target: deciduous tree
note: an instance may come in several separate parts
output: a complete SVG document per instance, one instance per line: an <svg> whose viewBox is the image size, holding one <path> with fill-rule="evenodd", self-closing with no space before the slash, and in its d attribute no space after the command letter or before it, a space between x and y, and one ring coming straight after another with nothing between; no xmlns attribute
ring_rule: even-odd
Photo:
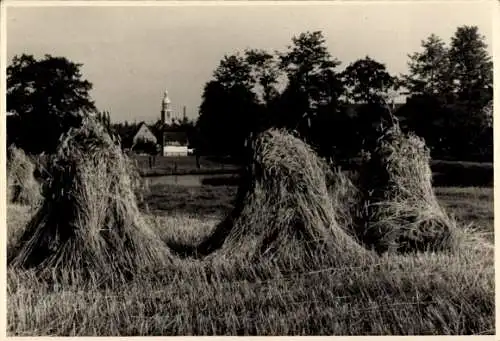
<svg viewBox="0 0 500 341"><path fill-rule="evenodd" d="M347 90L346 92L347 97L351 102L358 103L377 103L382 101L384 97L387 97L388 92L396 86L396 79L387 72L385 65L366 56L366 57L349 64L342 74L342 78Z"/></svg>
<svg viewBox="0 0 500 341"><path fill-rule="evenodd" d="M451 69L448 50L443 40L435 34L431 34L427 39L421 42L422 51L410 54L408 63L409 73L401 77L404 85L408 90L411 95L438 96L448 96L452 90L452 85L453 81L450 73Z"/></svg>
<svg viewBox="0 0 500 341"><path fill-rule="evenodd" d="M71 127L79 124L82 116L96 111L95 105L90 96L92 85L89 81L83 79L81 72L81 64L75 63L63 57L55 57L47 55L38 60L30 55L24 54L20 56L15 56L7 69L7 110L18 114L20 122L19 131L10 133L18 135L18 144L29 153L53 152L58 144L59 137Z"/></svg>

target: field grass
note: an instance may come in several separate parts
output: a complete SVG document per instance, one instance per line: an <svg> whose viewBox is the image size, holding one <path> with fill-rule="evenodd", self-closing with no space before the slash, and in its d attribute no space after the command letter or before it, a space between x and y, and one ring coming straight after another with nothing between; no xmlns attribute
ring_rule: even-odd
<svg viewBox="0 0 500 341"><path fill-rule="evenodd" d="M469 187L462 188L452 187L442 187L436 189L436 193L441 202L447 209L451 213L463 224L472 224L480 231L493 243L494 239L494 218L493 195L493 188Z"/></svg>
<svg viewBox="0 0 500 341"><path fill-rule="evenodd" d="M359 266L332 267L333 259L317 259L316 264L303 264L301 271L288 272L272 263L256 264L228 259L216 259L204 261L177 259L170 265L151 274L126 283L119 282L100 287L84 278L70 283L38 280L32 271L8 269L8 334L20 336L37 335L79 336L164 335L359 335L494 334L493 188L436 188L438 199L461 223L474 230L457 255L425 253L410 256L392 255L369 260ZM143 206L148 221L165 243L173 242L195 244L210 233L222 216L231 210L236 190L235 186L178 186L158 185L151 188L145 199L147 205ZM25 206L8 205L8 246L18 236L31 213Z"/></svg>
<svg viewBox="0 0 500 341"><path fill-rule="evenodd" d="M236 186L195 186L157 185L151 187L149 193L145 195L145 202L150 212L155 215L169 215L179 213L185 213L190 215L199 216L214 215L221 216L230 212L237 190Z"/></svg>

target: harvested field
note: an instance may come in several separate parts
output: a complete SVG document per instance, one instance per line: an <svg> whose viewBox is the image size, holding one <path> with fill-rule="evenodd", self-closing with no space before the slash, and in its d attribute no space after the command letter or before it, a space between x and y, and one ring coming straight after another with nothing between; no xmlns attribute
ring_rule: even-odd
<svg viewBox="0 0 500 341"><path fill-rule="evenodd" d="M480 249L480 253L465 252L459 257L444 255L422 254L418 256L391 256L379 264L358 268L344 267L284 275L272 266L260 270L260 279L252 279L254 269L244 264L224 267L223 263L202 266L200 262L186 260L172 267L160 277L154 275L106 288L89 287L85 282L69 284L61 283L59 288L39 280L32 271L8 270L8 334L13 335L114 335L309 335L474 334L494 334L494 313L493 252L491 248ZM219 218L179 214L171 217L151 218L164 233L161 237L164 241L175 240L193 244L209 235ZM454 212L458 216L462 210L468 209L469 196L456 201ZM480 266L488 271L476 272ZM489 230L494 225L490 219Z"/></svg>
<svg viewBox="0 0 500 341"><path fill-rule="evenodd" d="M227 216L233 218L218 246L207 252L204 258L170 256L168 262L150 262L148 271L134 272L135 276L104 283L94 281L74 269L78 264L60 267L62 275L55 279L41 278L36 269L11 265L8 270L8 334L17 336L50 335L68 336L181 335L363 335L494 334L494 271L492 235L493 229L492 188L434 189L438 203L456 217L461 236L459 248L453 253L420 251L409 254L389 253L379 256L371 253L352 236L353 214L357 213L354 191L347 179L338 174L326 174L322 163L303 142L283 132L270 131L255 141L250 169L244 187L200 186L193 187L151 186L144 194L144 204L133 210L155 238L155 242L138 238L138 247L156 246L167 251L170 246L197 248L220 234L220 223ZM30 226L36 213L12 205L9 209L9 244L18 245L17 230L32 236ZM99 158L79 157L76 163L70 158L79 174L86 174L84 165L88 162L99 171ZM87 180L86 187L75 178L71 183L80 185L83 190L99 188L100 182ZM129 180L127 195L134 199L132 184ZM99 178L104 178L108 168L104 164ZM88 219L79 230L93 226ZM72 251L81 255L89 246ZM116 184L119 195L121 181L104 183ZM128 166L124 163L121 168L126 175ZM99 152L114 149L110 145ZM112 207L120 202L110 200Z"/></svg>

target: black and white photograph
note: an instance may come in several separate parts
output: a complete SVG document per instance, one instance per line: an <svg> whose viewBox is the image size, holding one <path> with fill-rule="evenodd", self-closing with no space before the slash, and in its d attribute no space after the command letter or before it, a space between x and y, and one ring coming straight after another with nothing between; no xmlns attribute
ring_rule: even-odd
<svg viewBox="0 0 500 341"><path fill-rule="evenodd" d="M153 1L6 1L0 2L2 17L1 95L2 139L0 182L5 198L0 207L4 230L5 337L72 336L366 336L495 335L494 167L493 124L494 33L499 34L499 1L281 1Z"/></svg>

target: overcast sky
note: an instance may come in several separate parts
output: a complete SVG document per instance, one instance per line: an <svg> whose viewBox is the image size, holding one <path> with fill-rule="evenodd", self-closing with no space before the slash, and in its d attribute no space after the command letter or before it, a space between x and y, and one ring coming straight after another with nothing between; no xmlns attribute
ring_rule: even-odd
<svg viewBox="0 0 500 341"><path fill-rule="evenodd" d="M322 30L331 54L342 62L339 71L349 63L367 55L385 64L392 75L406 72L408 54L419 50L421 41L434 32L448 43L459 25L477 25L492 52L492 1L430 2L417 1L412 3L332 3L300 5L247 5L124 7L69 7L7 8L7 56L10 61L14 55L24 53L40 57L46 54L66 57L83 65L83 77L93 83L92 96L100 110L109 110L113 121L153 121L159 118L162 93L168 88L174 111L180 113L185 104L189 118L197 117L203 87L224 55L250 48L259 48L284 51L294 35L307 31Z"/></svg>

